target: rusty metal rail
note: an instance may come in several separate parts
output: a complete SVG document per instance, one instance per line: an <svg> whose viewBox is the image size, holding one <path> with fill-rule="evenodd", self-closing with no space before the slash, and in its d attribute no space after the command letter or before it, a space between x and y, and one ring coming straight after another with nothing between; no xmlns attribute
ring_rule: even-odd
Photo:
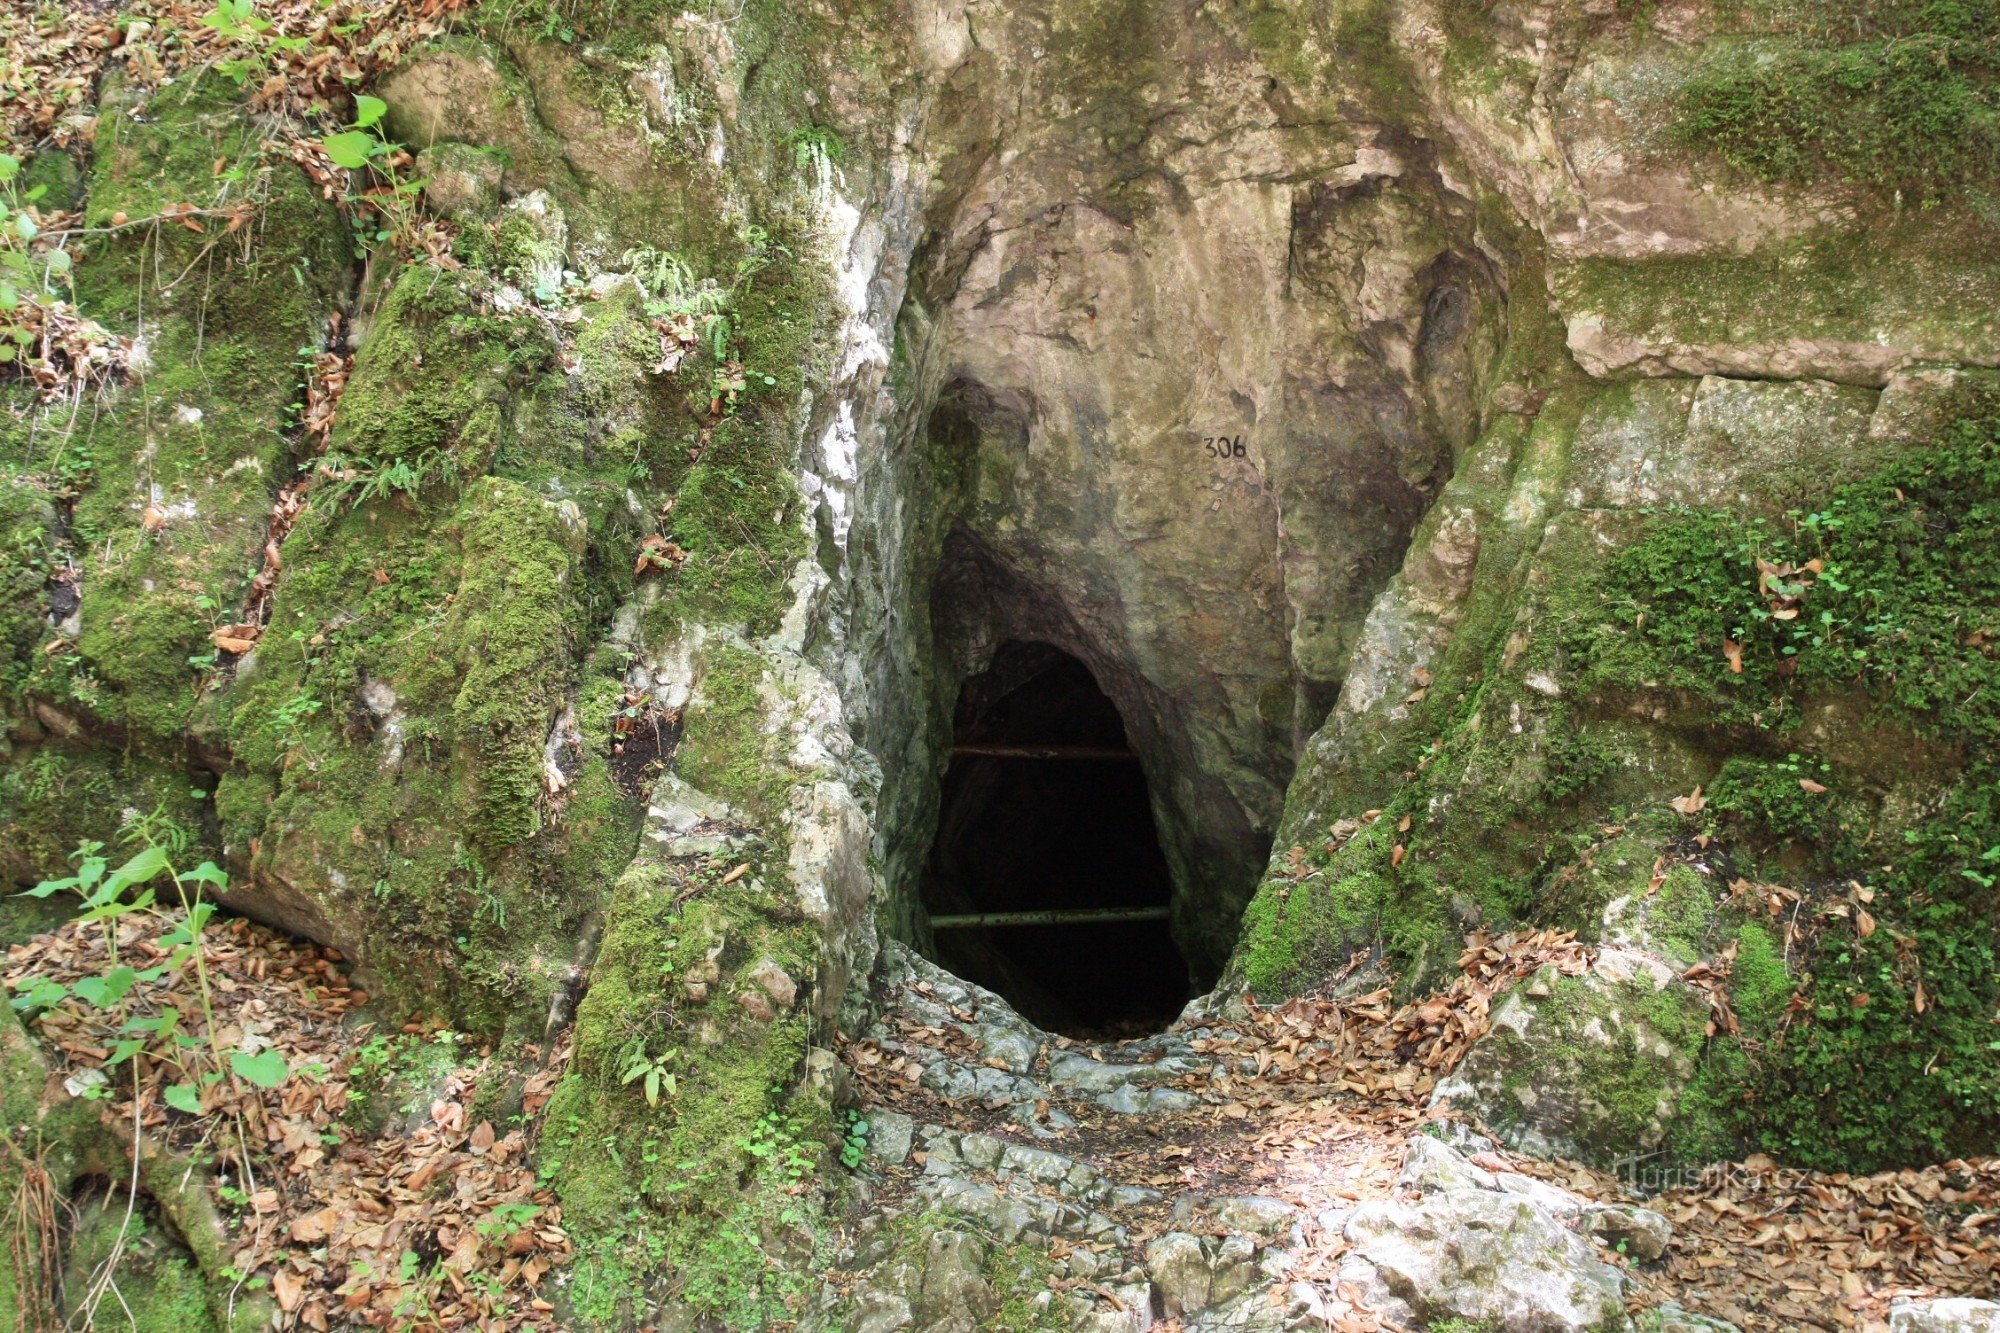
<svg viewBox="0 0 2000 1333"><path fill-rule="evenodd" d="M956 745L952 751L953 757L980 757L1025 759L1136 762L1138 756L1131 750L1101 747L1059 745L1003 744L973 744Z"/></svg>
<svg viewBox="0 0 2000 1333"><path fill-rule="evenodd" d="M1049 910L1021 912L940 915L929 918L933 929L952 929L1051 926L1169 920L1169 908L1161 906L1144 908Z"/></svg>

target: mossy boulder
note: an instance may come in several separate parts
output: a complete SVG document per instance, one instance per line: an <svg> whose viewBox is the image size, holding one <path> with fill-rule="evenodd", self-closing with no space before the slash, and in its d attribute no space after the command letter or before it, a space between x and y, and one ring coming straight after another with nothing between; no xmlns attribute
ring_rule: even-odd
<svg viewBox="0 0 2000 1333"><path fill-rule="evenodd" d="M1560 976L1552 964L1506 994L1493 1011L1491 1029L1435 1094L1435 1102L1476 1116L1512 1147L1535 1154L1608 1165L1652 1154L1674 1127L1682 1093L1694 1075L1705 1041L1706 1003L1655 958L1631 951L1606 949L1584 975Z"/></svg>

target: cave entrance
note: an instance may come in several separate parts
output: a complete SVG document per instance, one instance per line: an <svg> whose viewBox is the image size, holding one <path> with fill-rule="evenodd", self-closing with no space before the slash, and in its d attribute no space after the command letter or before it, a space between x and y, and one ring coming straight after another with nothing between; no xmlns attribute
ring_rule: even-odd
<svg viewBox="0 0 2000 1333"><path fill-rule="evenodd" d="M1158 836L1145 774L1130 748L1121 714L1082 661L1048 644L1011 642L997 650L990 668L964 683L954 719L954 748L943 782L937 835L924 875L923 894L939 964L1004 996L1030 1021L1065 1034L1104 1038L1158 1031L1173 1020L1190 995L1190 970L1174 941L1167 919L1173 884Z"/></svg>

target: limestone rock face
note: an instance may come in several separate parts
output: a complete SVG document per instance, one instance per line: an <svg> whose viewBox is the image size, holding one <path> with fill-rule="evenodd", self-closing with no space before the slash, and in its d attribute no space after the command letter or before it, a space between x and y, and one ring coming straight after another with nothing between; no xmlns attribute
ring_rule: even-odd
<svg viewBox="0 0 2000 1333"><path fill-rule="evenodd" d="M1272 82L1270 65L1226 23L1204 15L1145 10L1123 16L1028 4L996 23L967 17L980 35L952 73L954 97L982 111L943 122L933 248L913 284L927 317L925 364L938 389L927 427L944 465L963 471L963 493L943 550L937 632L961 672L1006 638L1048 639L1083 658L1121 707L1145 760L1181 890L1176 921L1183 947L1209 972L1271 833L1297 746L1338 693L1362 613L1478 422L1464 407L1492 369L1505 278L1476 243L1473 200L1445 184L1433 147L1367 119L1299 115L1285 95L1245 95Z"/></svg>
<svg viewBox="0 0 2000 1333"><path fill-rule="evenodd" d="M1615 1211L1617 1230L1657 1241L1661 1253L1672 1230L1665 1218L1644 1208L1590 1203L1556 1186L1509 1172L1488 1171L1436 1137L1420 1136L1411 1140L1401 1184L1417 1197L1362 1205L1345 1221L1343 1234L1354 1248L1342 1268L1343 1279L1360 1284L1379 1315L1409 1323L1493 1320L1499 1327L1541 1330L1628 1329L1634 1326L1624 1313L1624 1271L1600 1259L1582 1236L1601 1233ZM1679 1313L1668 1308L1647 1315L1651 1319Z"/></svg>

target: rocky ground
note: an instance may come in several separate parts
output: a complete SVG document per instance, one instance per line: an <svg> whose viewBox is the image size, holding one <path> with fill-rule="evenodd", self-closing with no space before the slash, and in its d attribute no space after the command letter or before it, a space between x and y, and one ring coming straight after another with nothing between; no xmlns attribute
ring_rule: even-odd
<svg viewBox="0 0 2000 1333"><path fill-rule="evenodd" d="M1459 980L1429 1001L1396 1008L1385 989L1260 1006L1246 1000L1197 1002L1165 1034L1096 1042L1042 1032L994 995L893 944L873 981L878 1015L841 1047L836 1086L865 1122L865 1154L849 1176L825 1158L818 1171L846 1180L829 1270L799 1328L869 1333L922 1329L1752 1330L1985 1330L2000 1320L1991 1226L2000 1214L2000 1162L1987 1160L1861 1177L1781 1171L1757 1158L1650 1195L1611 1174L1512 1152L1447 1103L1456 1070L1516 987L1608 965L1601 952L1547 932L1468 939ZM75 921L10 951L5 980L17 997L64 985L77 993L29 1009L46 1058L45 1099L98 1105L106 1128L139 1125L147 1191L175 1235L238 1274L243 1326L557 1328L576 1293L564 1210L532 1170L549 1092L570 1058L566 1040L508 1062L444 1029L378 1030L338 955L241 921L210 930L205 951L223 1037L238 1049L280 1052L289 1073L273 1086L217 1084L200 1115L171 1104L169 1060L118 1061L107 1015L83 995L105 962L105 928ZM130 1226L99 1303L186 1260ZM127 1006L140 1016L199 1009L194 969L184 965L138 983ZM80 1239L66 1267L50 1251L38 1279L69 1297L99 1285ZM150 961L145 919L120 931L123 957ZM70 1226L120 1229L116 1193ZM670 1300L660 1327L681 1327Z"/></svg>
<svg viewBox="0 0 2000 1333"><path fill-rule="evenodd" d="M1719 1173L1647 1199L1604 1172L1512 1154L1447 1110L1432 1108L1433 1062L1452 1063L1465 1047L1435 1034L1476 1035L1490 990L1460 988L1452 1013L1393 1011L1381 998L1191 1013L1159 1037L1092 1044L1037 1031L995 996L892 948L879 1020L843 1052L867 1107L869 1164L859 1177L855 1217L814 1326L864 1331L1042 1326L1088 1329L1601 1329L1989 1328L2000 1304L1942 1297L1992 1291L1996 1256L1977 1236L2000 1191L2000 1164L1983 1161L1861 1179L1748 1169ZM1551 954L1564 966L1588 966L1585 950L1546 941L1511 941L1501 972Z"/></svg>

